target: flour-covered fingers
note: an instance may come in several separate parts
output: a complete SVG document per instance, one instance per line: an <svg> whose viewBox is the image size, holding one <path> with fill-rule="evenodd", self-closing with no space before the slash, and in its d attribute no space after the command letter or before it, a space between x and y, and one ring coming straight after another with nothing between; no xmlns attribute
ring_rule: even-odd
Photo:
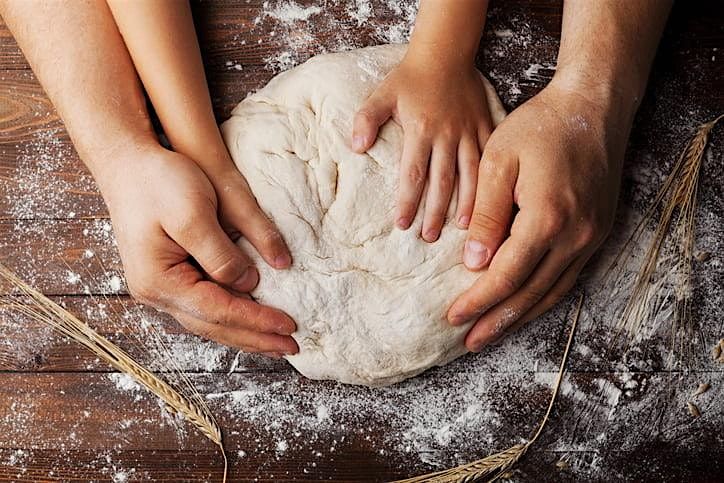
<svg viewBox="0 0 724 483"><path fill-rule="evenodd" d="M186 329L198 336L251 353L262 353L274 358L279 358L286 354L294 354L298 352L298 346L292 337L256 332L251 330L235 328L207 322L182 312L171 313Z"/></svg>
<svg viewBox="0 0 724 483"><path fill-rule="evenodd" d="M429 185L425 202L421 235L426 242L435 242L439 237L450 202L455 182L457 146L449 142L440 142L434 145L430 162L429 175Z"/></svg>
<svg viewBox="0 0 724 483"><path fill-rule="evenodd" d="M428 141L421 137L406 133L403 148L400 165L400 176L396 225L401 229L409 228L415 217L426 180L432 147Z"/></svg>
<svg viewBox="0 0 724 483"><path fill-rule="evenodd" d="M561 250L553 250L548 252L536 269L522 286L512 295L488 310L480 317L466 337L466 345L469 350L477 352L486 345L493 343L504 336L509 328L518 321L533 307L546 297L564 272L572 264L571 256L568 252Z"/></svg>
<svg viewBox="0 0 724 483"><path fill-rule="evenodd" d="M472 215L475 202L478 172L478 168L480 160L480 153L477 142L471 137L463 137L458 147L457 158L458 184L457 204L455 217L455 221L458 227L463 228L468 228Z"/></svg>
<svg viewBox="0 0 724 483"><path fill-rule="evenodd" d="M544 256L548 252L551 245L549 236L541 230L536 215L520 212L516 218L511 229L511 235L500 247L487 269L480 272L480 276L469 290L465 292L456 299L448 312L448 321L454 325L461 325L471 320L479 318L485 311L513 294L522 286Z"/></svg>

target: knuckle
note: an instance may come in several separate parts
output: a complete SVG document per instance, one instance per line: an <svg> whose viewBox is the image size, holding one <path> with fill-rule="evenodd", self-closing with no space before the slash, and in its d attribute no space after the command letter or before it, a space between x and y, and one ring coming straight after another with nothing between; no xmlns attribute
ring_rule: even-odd
<svg viewBox="0 0 724 483"><path fill-rule="evenodd" d="M368 124L374 122L375 116L373 112L369 106L365 105L356 113L355 118L355 122L358 123Z"/></svg>
<svg viewBox="0 0 724 483"><path fill-rule="evenodd" d="M495 216L490 214L488 210L484 212L476 210L472 218L468 229L474 233L493 233L497 235L501 234L506 228L505 223Z"/></svg>
<svg viewBox="0 0 724 483"><path fill-rule="evenodd" d="M447 169L440 173L437 181L439 186L445 191L451 190L454 184L455 180L455 175L454 170Z"/></svg>
<svg viewBox="0 0 724 483"><path fill-rule="evenodd" d="M545 291L538 287L531 287L521 294L523 301L523 306L528 308L533 306L537 303L545 298L547 294Z"/></svg>
<svg viewBox="0 0 724 483"><path fill-rule="evenodd" d="M417 134L423 137L428 137L434 133L434 124L432 120L426 115L419 115L413 122L414 130Z"/></svg>
<svg viewBox="0 0 724 483"><path fill-rule="evenodd" d="M269 248L278 249L282 248L281 246L283 243L283 239L280 233L275 229L271 226L266 226L260 233L260 239L263 245Z"/></svg>
<svg viewBox="0 0 724 483"><path fill-rule="evenodd" d="M565 224L565 216L564 216L553 208L551 208L548 213L540 217L540 229L543 236L548 237L552 237L559 234L562 230Z"/></svg>
<svg viewBox="0 0 724 483"><path fill-rule="evenodd" d="M518 289L518 285L514 277L506 273L499 273L494 276L493 282L493 286L495 287L497 292L507 295L514 293Z"/></svg>
<svg viewBox="0 0 724 483"><path fill-rule="evenodd" d="M240 258L228 253L220 253L215 259L211 261L211 265L209 269L208 274L212 279L225 284L233 283L242 273L246 267L246 265Z"/></svg>
<svg viewBox="0 0 724 483"><path fill-rule="evenodd" d="M404 179L412 186L416 188L421 187L425 180L426 175L426 171L425 166L421 163L413 163L405 168L404 173Z"/></svg>
<svg viewBox="0 0 724 483"><path fill-rule="evenodd" d="M600 237L599 231L596 225L590 221L584 221L578 224L575 243L576 249L581 250L590 246L593 244L597 243Z"/></svg>

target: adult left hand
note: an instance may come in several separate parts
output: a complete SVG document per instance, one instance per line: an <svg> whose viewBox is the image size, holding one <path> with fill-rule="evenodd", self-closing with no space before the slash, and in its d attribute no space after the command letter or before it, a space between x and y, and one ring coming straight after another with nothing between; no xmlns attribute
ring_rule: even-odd
<svg viewBox="0 0 724 483"><path fill-rule="evenodd" d="M543 91L510 114L492 134L486 146L481 160L475 205L463 254L463 260L467 268L481 272L475 284L455 301L448 312L448 320L453 326L476 320L465 340L468 350L476 351L548 310L573 286L579 273L610 230L619 192L623 156L633 113L614 95L615 89L588 90L557 82L555 78Z"/></svg>

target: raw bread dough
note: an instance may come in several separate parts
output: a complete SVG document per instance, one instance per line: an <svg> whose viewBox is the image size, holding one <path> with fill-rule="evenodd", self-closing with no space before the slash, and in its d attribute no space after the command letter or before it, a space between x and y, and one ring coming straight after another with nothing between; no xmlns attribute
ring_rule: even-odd
<svg viewBox="0 0 724 483"><path fill-rule="evenodd" d="M461 262L465 232L450 224L445 226L438 241L430 245L419 238L421 214L406 232L393 227L398 178L398 167L403 138L401 127L391 120L382 129L375 145L365 154L354 154L349 145L353 114L393 66L402 59L406 45L386 45L318 56L272 79L267 86L239 103L221 129L236 165L247 180L260 205L280 229L293 254L293 267L288 270L272 270L245 239L240 242L245 252L255 258L261 281L252 294L260 303L281 309L295 319L298 329L294 335L301 352L286 359L306 377L374 386L391 384L413 376L430 367L444 364L467 352L462 342L469 326L451 327L444 317L452 301L475 281L476 275L467 271ZM495 124L505 116L505 110L486 79L486 92Z"/></svg>

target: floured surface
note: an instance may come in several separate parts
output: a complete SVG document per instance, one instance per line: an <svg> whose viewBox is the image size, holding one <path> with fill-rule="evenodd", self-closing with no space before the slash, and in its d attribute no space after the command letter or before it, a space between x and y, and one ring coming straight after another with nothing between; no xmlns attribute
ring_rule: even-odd
<svg viewBox="0 0 724 483"><path fill-rule="evenodd" d="M9 70L0 74L0 96L26 96L27 114L16 123L28 127L0 131L0 259L46 293L67 295L57 299L155 370L169 367L169 358L149 337L144 325L155 325L180 366L194 379L225 431L232 481L392 480L471 460L527 439L545 410L564 342L569 298L512 339L479 355L470 355L389 388L375 389L304 380L283 362L245 355L190 336L171 320L148 309L125 318L113 292L120 267L105 209L68 141L29 70ZM687 359L678 367L669 367L670 336L663 325L625 355L607 351L615 296L598 292L596 277L616 252L654 194L695 126L721 112L721 52L712 48L722 36L710 23L722 15L717 3L678 4L636 126L628 153L617 224L611 240L584 274L587 302L560 397L546 430L512 476L514 481L716 481L722 471L722 366L710 360L711 346L724 334L722 173L722 130L717 128L702 172L697 248L712 253L708 261L696 262L695 321L700 332ZM39 325L0 313L0 477L17 481L88 479L108 481L166 480L220 481L222 462L212 445L186 424L167 413L159 402L120 376L107 374L108 367ZM217 117L222 121L245 95L262 87L282 68L273 59L289 59L284 70L315 54L393 41L389 33L408 35L415 2L293 2L301 8L320 7L320 12L299 21L271 13L292 2L195 2ZM553 72L543 67L555 62L559 2L510 0L493 6L484 43L483 71L493 80L507 106L514 107L541 88ZM21 54L1 35L0 64L17 69ZM700 382L710 382L711 389L694 400L702 415L692 419L685 405Z"/></svg>
<svg viewBox="0 0 724 483"><path fill-rule="evenodd" d="M427 243L419 237L422 221L421 212L409 230L403 231L393 225L403 139L401 128L392 120L383 127L374 146L365 154L354 153L349 146L353 115L389 71L401 61L407 45L387 45L317 56L300 66L274 78L267 86L240 103L222 126L223 137L238 168L244 176L261 207L279 229L292 252L293 264L289 270L272 270L244 239L241 247L253 257L260 272L260 283L251 294L261 303L283 310L298 323L294 336L301 352L287 358L301 373L313 379L331 379L353 384L386 385L411 377L434 365L443 365L466 352L463 342L470 325L454 327L447 323L445 313L456 297L473 284L477 275L466 270L461 259L466 233L448 221L436 243ZM505 113L495 94L489 101L493 120L499 123ZM451 220L456 205L453 200L446 219Z"/></svg>

